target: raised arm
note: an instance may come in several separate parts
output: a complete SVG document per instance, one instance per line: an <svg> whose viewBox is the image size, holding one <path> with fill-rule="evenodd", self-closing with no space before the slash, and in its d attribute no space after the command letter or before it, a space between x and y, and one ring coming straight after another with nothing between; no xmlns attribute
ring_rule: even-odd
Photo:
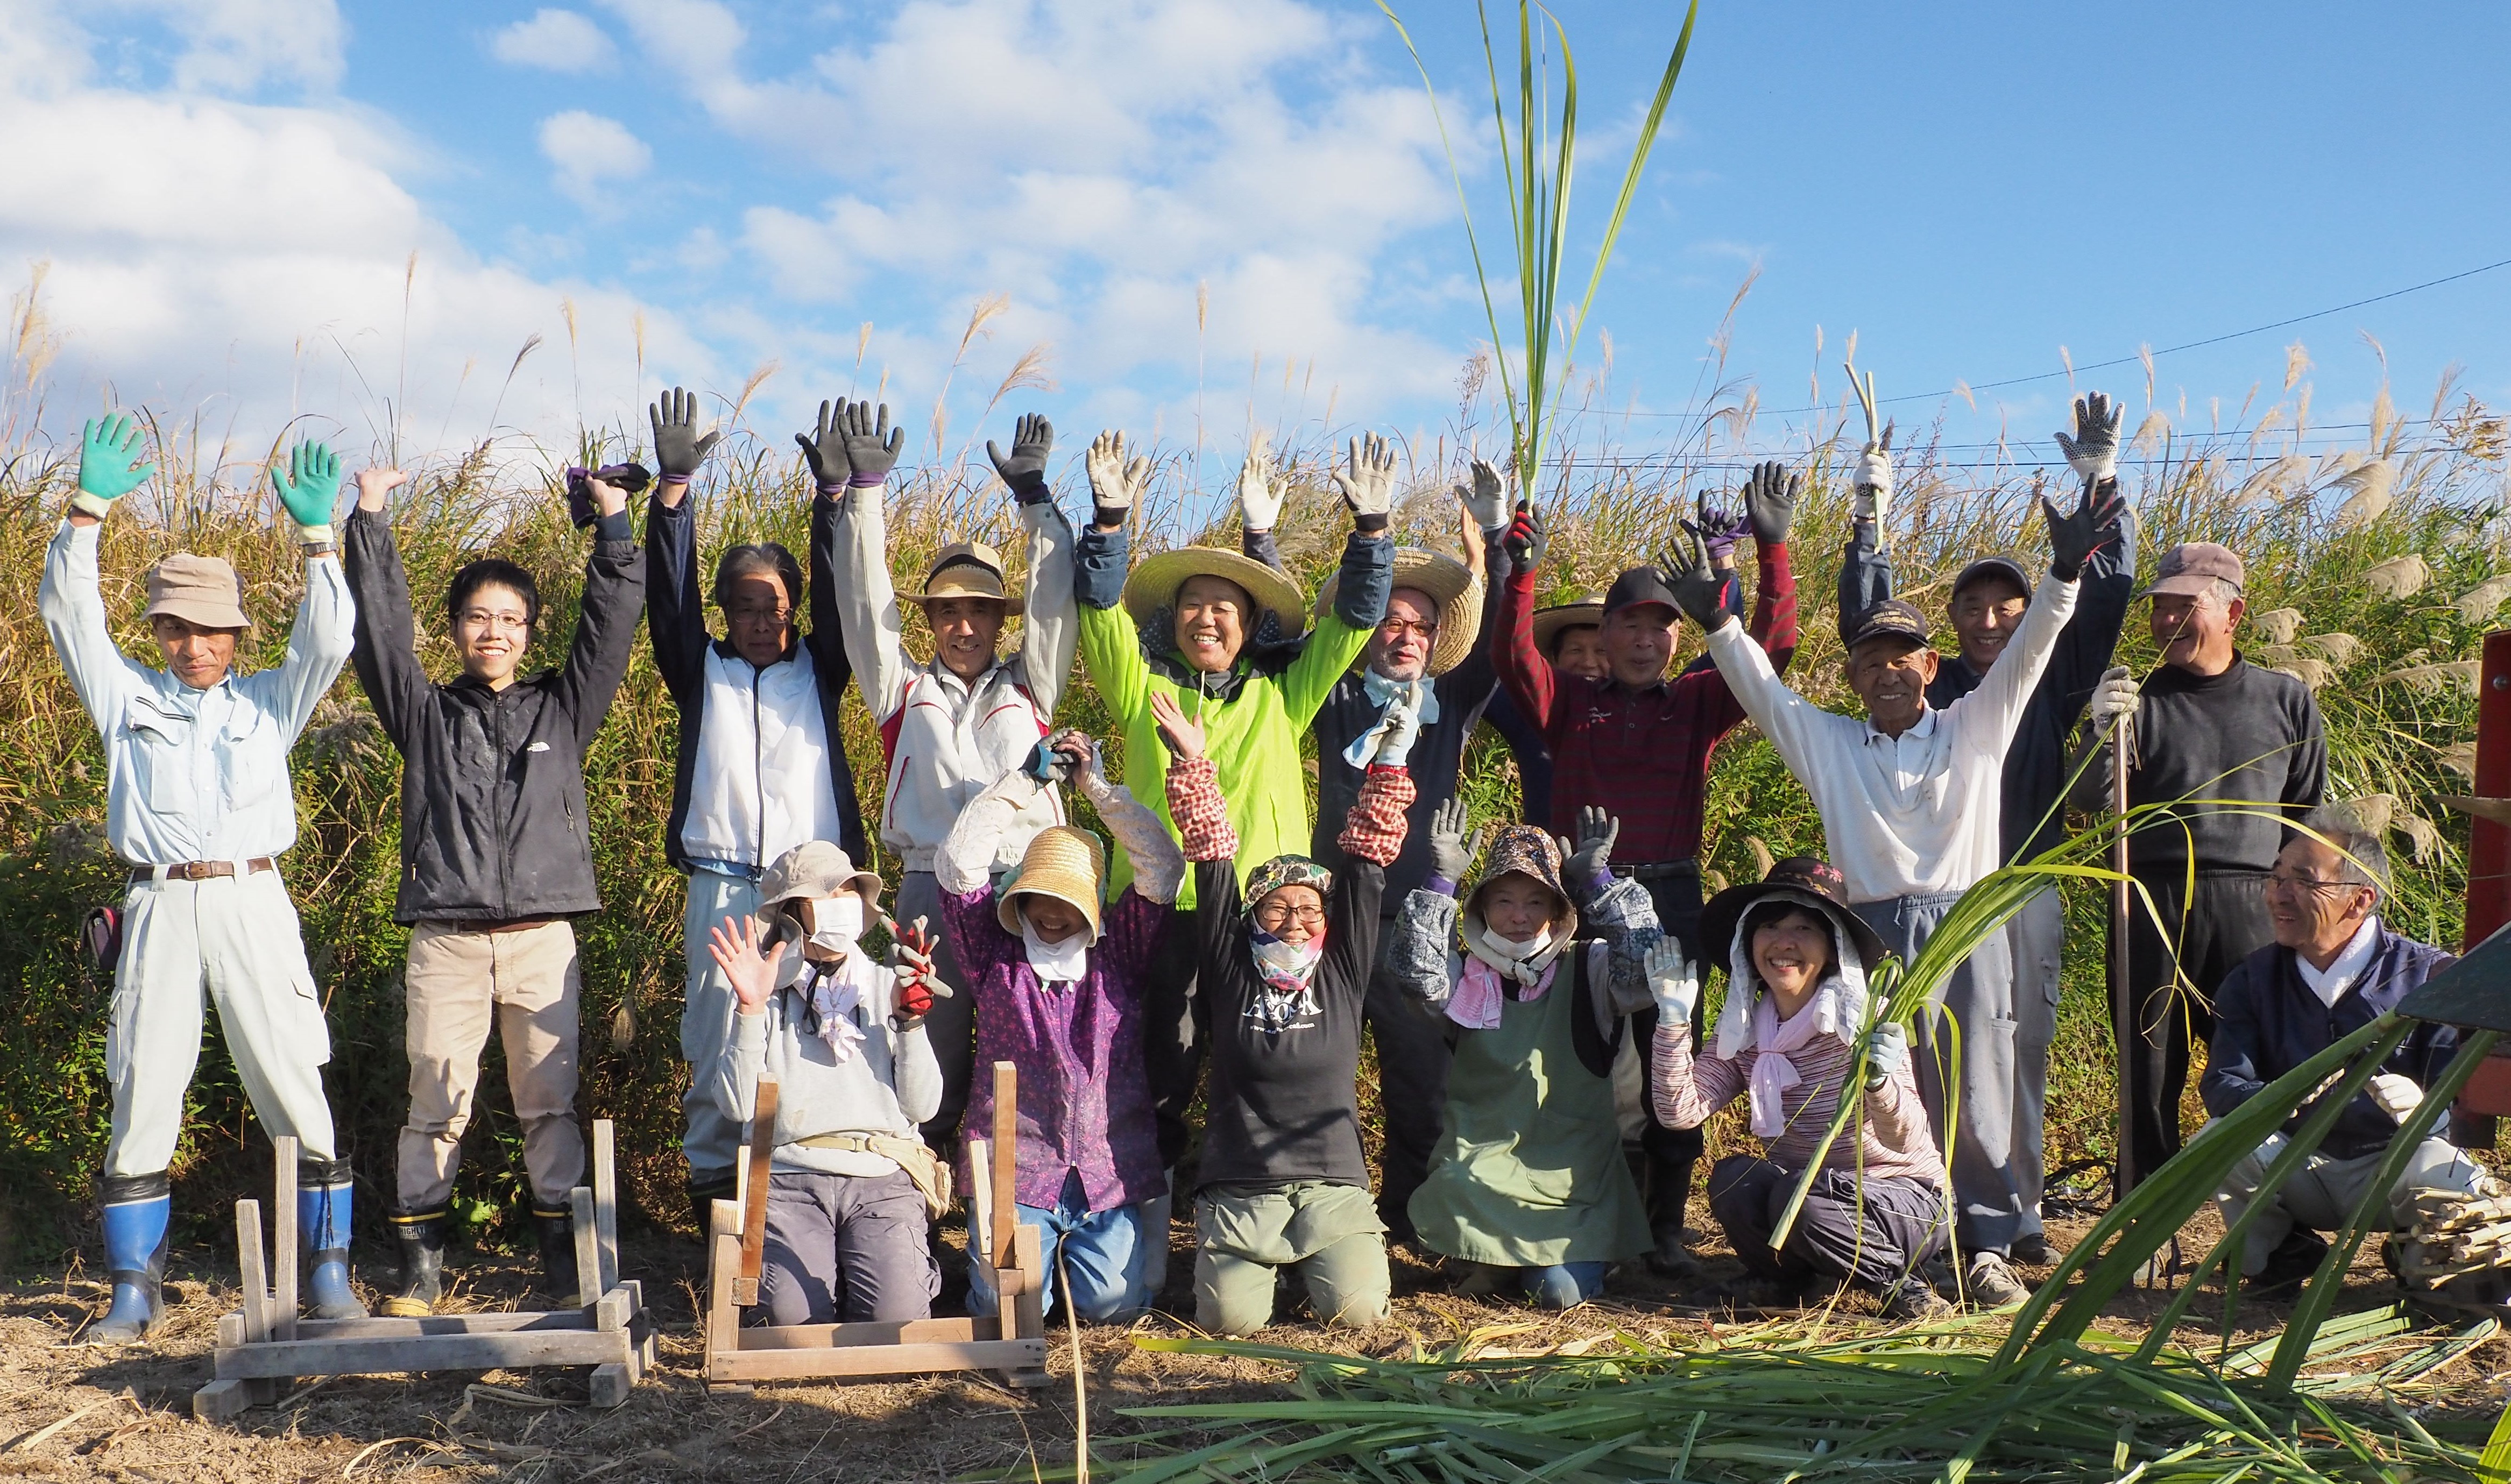
<svg viewBox="0 0 2511 1484"><path fill-rule="evenodd" d="M1075 541L1074 579L1079 655L1111 716L1121 722L1142 715L1149 690L1150 670L1140 652L1137 628L1121 600L1129 564L1126 521L1148 472L1147 457L1127 458L1122 433L1102 432L1092 443L1084 460L1094 498L1094 521Z"/></svg>
<svg viewBox="0 0 2511 1484"><path fill-rule="evenodd" d="M823 402L813 433L795 435L815 481L814 636L822 635L820 571L815 536L826 529L830 541L825 592L831 631L822 642L841 654L876 725L885 723L903 706L911 661L902 646L903 619L896 597L886 542L885 508L886 445L876 438L867 446L867 462L875 467L858 472L849 455L848 431L857 402ZM872 425L876 433L885 409L874 411Z"/></svg>
<svg viewBox="0 0 2511 1484"><path fill-rule="evenodd" d="M989 883L996 849L1015 817L1048 785L1032 769L1037 766L1034 758L1030 764L1007 773L964 806L934 857L934 873L942 893L954 895L980 892Z"/></svg>
<svg viewBox="0 0 2511 1484"><path fill-rule="evenodd" d="M1354 529L1345 547L1334 609L1320 620L1306 646L1281 679L1284 706L1293 727L1306 728L1333 688L1365 650L1370 634L1383 619L1392 589L1393 543L1386 533L1391 517L1395 456L1387 441L1374 435L1365 435L1351 441L1348 469L1335 471L1333 477L1351 511Z"/></svg>
<svg viewBox="0 0 2511 1484"><path fill-rule="evenodd" d="M1110 783L1104 775L1100 754L1094 746L1086 764L1078 769L1076 782L1133 866L1134 878L1130 890L1146 900L1166 906L1176 901L1186 868L1186 857L1157 814L1123 785Z"/></svg>
<svg viewBox="0 0 2511 1484"><path fill-rule="evenodd" d="M595 545L588 561L577 624L566 664L554 679L553 696L572 720L579 750L589 750L629 666L644 593L644 555L634 537L623 490L597 478L593 482L600 512L594 525Z"/></svg>
<svg viewBox="0 0 2511 1484"><path fill-rule="evenodd" d="M139 464L145 431L125 413L84 425L77 489L63 522L49 547L39 593L39 610L72 687L101 734L109 735L132 692L143 682L141 667L123 656L113 641L100 593L97 555L100 526L115 500L141 484L154 471L154 464Z"/></svg>
<svg viewBox="0 0 2511 1484"><path fill-rule="evenodd" d="M1206 964L1218 963L1243 937L1243 903L1235 859L1240 840L1227 816L1225 799L1217 785L1216 765L1204 751L1204 729L1164 693L1153 692L1148 706L1173 753L1166 775L1167 799L1183 859L1193 865L1197 887L1195 923L1199 959Z"/></svg>
<svg viewBox="0 0 2511 1484"><path fill-rule="evenodd" d="M1078 646L1073 528L1048 493L1034 499L1022 497L1020 516L1027 532L1027 560L1021 655L1024 679L1040 717L1052 718L1069 685Z"/></svg>
<svg viewBox="0 0 2511 1484"><path fill-rule="evenodd" d="M382 730L406 754L410 725L426 704L432 685L415 653L415 626L407 584L384 509L389 484L371 477L377 471L361 473L359 501L344 533L343 565L354 602L354 641L352 664Z"/></svg>
<svg viewBox="0 0 2511 1484"><path fill-rule="evenodd" d="M2138 522L2133 511L2113 495L2109 519L2103 540L2088 559L2081 578L2075 610L2060 636L2039 691L2049 696L2061 731L2071 731L2112 660L2136 588Z"/></svg>
<svg viewBox="0 0 2511 1484"><path fill-rule="evenodd" d="M1500 682L1538 738L1547 734L1556 695L1556 678L1551 665L1534 642L1532 628L1535 582L1549 541L1540 516L1528 503L1521 503L1500 544L1509 569L1507 577L1493 581L1500 594L1495 618L1484 640Z"/></svg>
<svg viewBox="0 0 2511 1484"><path fill-rule="evenodd" d="M704 656L710 641L696 561L693 508L686 499L686 484L658 483L650 500L645 533L647 592L646 613L648 632L658 670L675 705L684 714L699 702L704 683Z"/></svg>

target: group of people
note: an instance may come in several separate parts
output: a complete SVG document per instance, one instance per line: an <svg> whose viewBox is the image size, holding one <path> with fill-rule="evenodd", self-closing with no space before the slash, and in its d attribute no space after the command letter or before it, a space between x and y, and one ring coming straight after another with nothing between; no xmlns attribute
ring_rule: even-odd
<svg viewBox="0 0 2511 1484"><path fill-rule="evenodd" d="M423 1316L443 1298L451 1194L487 1035L501 1038L550 1287L573 1288L569 1192L582 1178L575 918L598 910L583 764L628 666L640 612L678 724L666 851L686 877L683 1146L699 1230L726 1198L762 1081L778 1083L759 1320L783 1324L925 1317L942 1291L934 1231L995 1112L982 1064L1017 1066L1017 1217L1040 1231L1054 1301L1094 1321L1143 1311L1166 1283L1173 1199L1191 1199L1196 1323L1235 1335L1268 1324L1286 1272L1322 1323L1372 1324L1388 1313L1390 1241L1449 1260L1459 1283L1563 1309L1597 1295L1614 1263L1687 1275L1705 1123L1739 1099L1761 1152L1729 1154L1706 1177L1708 1205L1765 1298L1848 1282L1905 1318L2023 1298L2013 1262L2044 1262L2041 1117L2063 937L2054 890L1972 952L1911 1026L1880 1015L1868 974L1919 952L1967 887L2061 838L2070 789L2096 796L2121 754L2132 804L2209 798L2131 839L2131 866L2161 910L2131 928L2136 1019L2117 1028L2136 1114L2131 1170L2169 1157L2193 1039L2213 1034L2202 1095L2217 1115L2376 1013L2448 959L2382 927L2380 840L2322 812L2326 753L2308 688L2238 656L2243 568L2221 546L2176 546L2138 589L2135 516L2117 491L2118 409L2095 394L2060 439L2081 491L2047 501L2048 564L1983 555L1945 595L1955 652L1940 656L1927 613L1893 590L1889 432L1859 456L1838 613L1859 717L1822 710L1784 682L1799 641L1789 538L1801 479L1764 463L1731 505L1705 495L1673 552L1581 601L1540 608L1545 522L1486 464L1461 487L1463 558L1394 544L1395 454L1363 437L1333 474L1352 531L1314 601L1285 571L1271 536L1284 487L1260 443L1238 477L1241 548L1129 552L1149 463L1110 432L1084 458L1094 510L1076 533L1045 477L1054 430L1030 415L990 454L1025 535L1022 575L981 540L944 547L910 594L894 585L882 503L904 436L870 403L829 402L798 443L813 485L807 565L774 543L727 547L703 588L690 489L717 438L676 390L651 408L653 463L568 472L592 552L564 664L525 674L543 621L535 574L493 556L461 567L442 600L459 674L432 679L386 509L399 471L366 470L337 527L338 458L303 443L271 477L306 559L306 589L282 665L239 675L244 595L228 563L177 553L150 570L146 615L163 668L118 651L97 586L98 525L149 473L128 418L88 426L72 506L47 556L42 616L107 749L110 841L128 867L107 1049L114 1118L99 1193L113 1299L89 1339L138 1341L159 1321L173 1156L209 994L257 1118L298 1141L312 1313L363 1314L348 1275L352 1173L322 1089L328 1034L278 859L296 836L288 751L345 662L403 759L400 872L409 1091L389 1213L402 1259L385 1313ZM1813 797L1829 849L1706 897L1699 860L1713 750L1749 717ZM2362 1187L2453 1041L2431 1028L2411 1039L2313 1160L2316 1192L2254 1230L2250 1274L2295 1270L2332 1202ZM1514 752L1526 817L1478 829L1460 788L1467 740L1488 719ZM877 726L886 768L876 818L864 816L839 725L850 683ZM2111 656L2134 600L2146 598L2163 667L2141 685ZM1112 724L1103 739L1054 724L1077 658ZM1364 1036L1373 1044L1384 1150L1371 1178L1357 1088ZM2425 1126L2414 1182L2474 1181L2474 1165ZM1707 655L1673 671L1682 621L1707 632ZM1709 970L1727 975L1713 1036L1700 1011ZM1758 561L1748 616L1734 552L1750 539ZM893 888L872 867L873 837L903 871ZM2128 726L2134 751L2085 753ZM651 482L640 545L628 504Z"/></svg>

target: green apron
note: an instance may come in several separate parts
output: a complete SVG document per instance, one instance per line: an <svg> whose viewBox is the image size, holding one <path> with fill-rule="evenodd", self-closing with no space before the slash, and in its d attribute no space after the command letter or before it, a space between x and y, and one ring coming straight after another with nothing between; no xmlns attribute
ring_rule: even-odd
<svg viewBox="0 0 2511 1484"><path fill-rule="evenodd" d="M1409 1211L1423 1242L1439 1252L1485 1264L1522 1268L1586 1261L1618 1261L1643 1254L1653 1245L1639 1195L1623 1155L1611 1081L1589 1072L1574 1050L1572 1015L1593 1013L1585 967L1593 940L1579 940L1559 957L1552 989L1531 1003L1504 998L1498 1027L1462 1033L1449 1070L1443 1130L1428 1175L1410 1201Z"/></svg>

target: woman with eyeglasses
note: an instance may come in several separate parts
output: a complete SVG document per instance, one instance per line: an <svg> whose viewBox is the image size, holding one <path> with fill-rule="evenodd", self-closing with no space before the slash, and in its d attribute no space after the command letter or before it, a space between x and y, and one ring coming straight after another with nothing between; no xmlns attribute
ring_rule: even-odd
<svg viewBox="0 0 2511 1484"><path fill-rule="evenodd" d="M1199 889L1194 913L1200 1004L1208 1010L1211 1081L1197 1192L1196 1323L1209 1332L1244 1336L1269 1323L1278 1270L1298 1272L1314 1317L1329 1325L1368 1326L1385 1320L1391 1289L1383 1224L1372 1200L1359 1131L1356 1082L1365 994L1375 959L1385 866L1401 852L1415 787L1401 762L1419 727L1408 707L1391 724L1338 837L1349 863L1337 874L1299 855L1279 855L1257 866L1241 892L1235 860L1238 845L1201 726L1166 695L1153 694L1149 707L1174 757L1166 773L1167 801Z"/></svg>

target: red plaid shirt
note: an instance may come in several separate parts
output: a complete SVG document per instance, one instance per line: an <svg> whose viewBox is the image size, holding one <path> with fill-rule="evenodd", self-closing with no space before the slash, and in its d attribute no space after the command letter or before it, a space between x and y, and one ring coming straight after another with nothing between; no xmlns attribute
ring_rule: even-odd
<svg viewBox="0 0 2511 1484"><path fill-rule="evenodd" d="M1346 855L1385 867L1400 856L1408 830L1408 811L1416 798L1416 787L1405 767L1370 766L1353 806L1347 815L1337 844Z"/></svg>
<svg viewBox="0 0 2511 1484"><path fill-rule="evenodd" d="M1226 815L1226 801L1217 785L1217 767L1209 757L1173 760L1167 778L1167 795L1185 859L1196 862L1232 858L1240 841ZM1371 765L1337 840L1348 856L1385 866L1400 855L1408 828L1408 810L1415 800L1416 788L1406 768Z"/></svg>
<svg viewBox="0 0 2511 1484"><path fill-rule="evenodd" d="M1500 679L1525 714L1542 728L1554 761L1550 827L1556 834L1571 834L1579 807L1593 804L1608 809L1622 821L1613 863L1628 866L1690 859L1699 854L1708 769L1715 746L1746 714L1715 666L1672 677L1642 691L1559 673L1532 638L1535 573L1519 570L1508 581L1492 643ZM1796 590L1784 542L1759 548L1759 579L1749 631L1783 675L1798 640Z"/></svg>

